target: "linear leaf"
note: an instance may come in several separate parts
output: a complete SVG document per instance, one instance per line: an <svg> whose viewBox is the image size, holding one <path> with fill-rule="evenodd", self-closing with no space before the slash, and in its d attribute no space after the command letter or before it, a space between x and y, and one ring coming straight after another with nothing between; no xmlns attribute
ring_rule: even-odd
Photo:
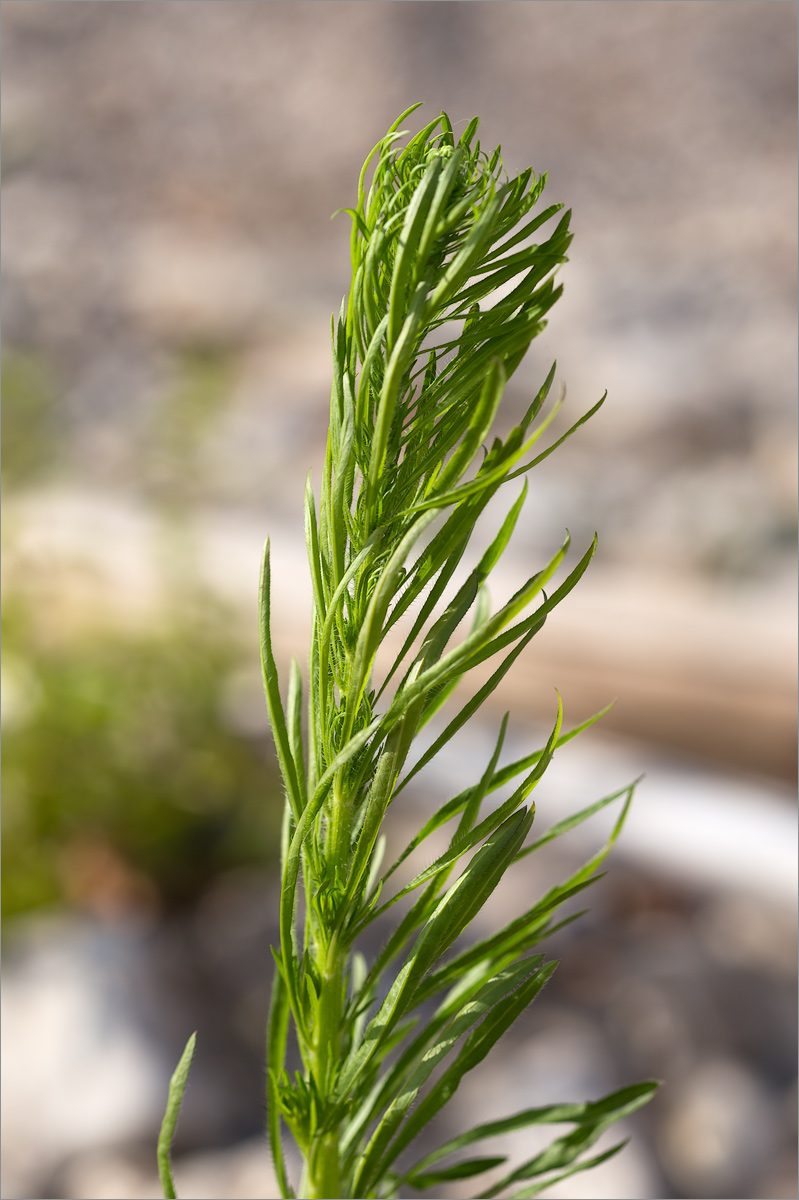
<svg viewBox="0 0 799 1200"><path fill-rule="evenodd" d="M609 1118L614 1121L631 1114L650 1100L659 1086L658 1082L650 1080L622 1088L607 1095L599 1100L575 1104L557 1104L525 1110L508 1117L481 1124L447 1142L423 1158L410 1170L414 1173L423 1170L448 1155L487 1138L504 1135L533 1125L573 1123L579 1125L594 1125Z"/></svg>
<svg viewBox="0 0 799 1200"><path fill-rule="evenodd" d="M157 1157L160 1179L164 1196L168 1200L176 1200L176 1194L170 1166L170 1152L181 1105L196 1044L196 1032L190 1036L169 1084L167 1104L157 1144Z"/></svg>
<svg viewBox="0 0 799 1200"><path fill-rule="evenodd" d="M277 1081L284 1064L289 1025L289 1012L288 997L280 972L275 970L267 1029L267 1058L269 1066L267 1077L267 1116L270 1147L275 1174L283 1200L294 1200L294 1193L289 1184L282 1147L280 1106Z"/></svg>
<svg viewBox="0 0 799 1200"><path fill-rule="evenodd" d="M593 1124L581 1124L572 1132L552 1142L550 1146L515 1169L481 1195L481 1200L491 1200L514 1183L544 1175L554 1170L560 1170L573 1164L585 1150L594 1145L606 1128L614 1122L610 1121ZM550 1184L541 1184L542 1189Z"/></svg>
<svg viewBox="0 0 799 1200"><path fill-rule="evenodd" d="M547 584L566 554L569 546L568 534L560 549L545 567L529 579L501 609L456 647L442 656L435 664L420 673L412 682L401 689L392 703L389 716L394 712L400 713L422 695L433 688L442 685L454 674L461 674L494 653L492 647L501 643L500 633L535 597ZM546 606L546 602L528 620L533 620Z"/></svg>
<svg viewBox="0 0 799 1200"><path fill-rule="evenodd" d="M618 818L605 844L599 852L588 861L570 881L570 885L575 884L593 873L609 854L622 830L629 810L638 780L636 780L626 788L598 802L596 806L591 806L595 811L623 795L625 800ZM518 861L537 849L545 842L560 835L550 829L540 841L520 852L517 857ZM565 825L571 820L574 825L579 824L585 813L591 815L584 810L560 824ZM552 893L547 893L545 899Z"/></svg>
<svg viewBox="0 0 799 1200"><path fill-rule="evenodd" d="M420 1103L395 1140L381 1163L381 1169L385 1170L451 1098L464 1075L482 1061L496 1042L529 1005L555 971L557 962L547 964L509 996L494 1007L485 1019L468 1037L457 1059L444 1073Z"/></svg>
<svg viewBox="0 0 799 1200"><path fill-rule="evenodd" d="M624 1149L628 1142L628 1138L608 1150L589 1159L578 1162L567 1169L530 1188L525 1188L512 1194L509 1200L531 1200L567 1177L595 1167L608 1160Z"/></svg>
<svg viewBox="0 0 799 1200"><path fill-rule="evenodd" d="M597 881L603 876L593 876L563 891L546 903L539 901L527 912L494 935L479 941L451 959L442 967L426 977L417 994L417 1002L422 1003L459 979L463 973L486 961L496 970L503 967L506 960L512 960L526 952L555 930L547 927L548 914L566 900Z"/></svg>
<svg viewBox="0 0 799 1200"><path fill-rule="evenodd" d="M554 824L539 838L529 846L525 848L524 854L531 853L551 841L556 839L575 828L619 798L627 794L630 786L634 787L638 780L633 785L629 785L601 799Z"/></svg>
<svg viewBox="0 0 799 1200"><path fill-rule="evenodd" d="M535 973L528 962L521 962L490 980L460 1009L428 1048L403 1084L403 1074L407 1073L408 1059L412 1065L418 1055L417 1046L412 1047L392 1071L387 1081L385 1091L394 1097L377 1127L364 1154L355 1183L356 1190L367 1189L373 1170L428 1078L452 1050L463 1035L507 996L515 991L523 980ZM424 1048L424 1034L422 1034L420 1050Z"/></svg>
<svg viewBox="0 0 799 1200"><path fill-rule="evenodd" d="M272 649L271 635L270 580L270 547L267 539L263 555L260 590L261 657L263 682L278 761L295 818L299 819L302 808L302 795L298 780L296 766L291 751L285 716L280 696L277 669Z"/></svg>
<svg viewBox="0 0 799 1200"><path fill-rule="evenodd" d="M468 788L440 808L425 824L406 847L385 875L384 880L388 879L407 857L429 836L444 824L464 810L474 792L474 788ZM491 793L540 761L545 751L541 748L495 772L486 791ZM588 728L609 711L612 705L608 705L588 719L559 737L555 749L559 748ZM430 760L426 752L394 790L394 798L403 789L408 780ZM471 705L471 700L451 723L459 722L451 736L464 724L471 712L461 720L462 715ZM619 795L624 793L619 793L607 798L607 802ZM586 818L590 814L587 810L583 810Z"/></svg>
<svg viewBox="0 0 799 1200"><path fill-rule="evenodd" d="M599 411L608 395L606 391L597 403L575 422L566 432L544 451L528 463L518 469L508 476L509 479L525 473L543 461L571 436L580 427Z"/></svg>
<svg viewBox="0 0 799 1200"><path fill-rule="evenodd" d="M494 1156L463 1160L454 1166L437 1172L424 1173L406 1177L409 1183L417 1190L426 1190L439 1184L466 1178L470 1178L501 1165L507 1161L507 1156Z"/></svg>
<svg viewBox="0 0 799 1200"><path fill-rule="evenodd" d="M523 782L506 801L468 833L460 826L456 832L448 849L432 864L417 875L374 915L377 916L406 895L437 875L486 838L522 804L540 779L552 758L557 742L562 720L562 704L558 695L558 712L554 729L541 757ZM476 799L478 803L487 790L490 774L486 774L469 803ZM488 769L493 775L494 758ZM501 736L504 737L505 720Z"/></svg>
<svg viewBox="0 0 799 1200"><path fill-rule="evenodd" d="M534 813L523 810L512 815L492 835L475 855L462 873L445 894L417 940L409 957L397 977L380 1009L367 1028L361 1045L345 1067L337 1086L339 1096L346 1095L371 1059L381 1046L399 1018L411 1004L414 991L426 971L459 935L494 890L530 828Z"/></svg>

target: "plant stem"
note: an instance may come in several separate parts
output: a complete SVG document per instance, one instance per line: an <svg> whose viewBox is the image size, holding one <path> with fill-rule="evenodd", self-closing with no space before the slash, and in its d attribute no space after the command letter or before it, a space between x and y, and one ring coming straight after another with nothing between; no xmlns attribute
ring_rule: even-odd
<svg viewBox="0 0 799 1200"><path fill-rule="evenodd" d="M318 1009L318 1021L314 1043L314 1060L312 1073L316 1081L322 1112L328 1102L340 1053L341 998L343 993L346 958L334 935L328 946L320 976L320 991ZM308 1194L311 1200L339 1200L341 1189L339 1157L340 1128L337 1124L325 1131L311 1157L308 1178Z"/></svg>
<svg viewBox="0 0 799 1200"><path fill-rule="evenodd" d="M340 780L337 780L334 786L333 799L331 807L328 835L328 859L337 867L342 866L346 863L347 857L346 850L351 832L349 826L350 805L346 797L342 792Z"/></svg>
<svg viewBox="0 0 799 1200"><path fill-rule="evenodd" d="M341 1194L339 1162L339 1138L338 1129L324 1136L309 1170L308 1195L309 1200L340 1200Z"/></svg>

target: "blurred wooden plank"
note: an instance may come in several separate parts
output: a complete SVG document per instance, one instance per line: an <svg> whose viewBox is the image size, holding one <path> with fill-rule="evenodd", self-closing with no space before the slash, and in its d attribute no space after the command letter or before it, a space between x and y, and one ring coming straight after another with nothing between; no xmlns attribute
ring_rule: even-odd
<svg viewBox="0 0 799 1200"><path fill-rule="evenodd" d="M791 595L773 597L682 581L607 572L589 573L552 616L493 699L497 706L548 717L554 710L553 688L560 689L569 721L578 721L616 698L616 706L602 721L607 729L733 768L742 768L789 781L797 777L797 636L795 610Z"/></svg>

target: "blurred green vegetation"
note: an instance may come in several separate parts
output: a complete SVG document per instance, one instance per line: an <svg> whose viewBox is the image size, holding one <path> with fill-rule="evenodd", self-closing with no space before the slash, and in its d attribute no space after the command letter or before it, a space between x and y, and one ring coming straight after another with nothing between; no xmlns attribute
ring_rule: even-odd
<svg viewBox="0 0 799 1200"><path fill-rule="evenodd" d="M229 403L237 382L240 364L236 354L226 349L197 344L183 347L175 358L172 377L163 392L144 443L138 466L140 486L165 515L176 516L196 502L208 498L208 464L204 452L214 435L217 423Z"/></svg>
<svg viewBox="0 0 799 1200"><path fill-rule="evenodd" d="M264 706L251 682L258 669L256 641L241 642L236 619L197 585L190 521L191 503L202 490L202 451L235 380L235 362L229 357L200 349L178 355L136 467L141 489L158 518L164 609L132 629L108 611L108 595L94 597L90 576L84 596L89 610L75 629L61 619L64 603L58 571L71 567L11 553L3 583L3 704L2 815L3 917L67 902L101 912L148 908L162 913L192 903L221 872L256 864L264 870L277 855L282 802ZM61 434L58 383L46 362L9 347L3 354L2 468L8 507L3 539L8 547L23 530L12 499L70 468Z"/></svg>
<svg viewBox="0 0 799 1200"><path fill-rule="evenodd" d="M3 805L3 916L59 902L76 901L94 907L147 904L166 910L192 902L218 873L247 864L267 864L277 850L281 803L264 716L263 737L240 731L225 717L241 654L208 613L157 632L107 632L59 643L42 638L21 608L12 603L5 606Z"/></svg>
<svg viewBox="0 0 799 1200"><path fill-rule="evenodd" d="M2 394L2 435L1 448L2 477L4 488L12 488L35 481L46 475L56 464L58 440L55 416L55 395L53 382L46 367L37 357L20 351L4 349L0 379Z"/></svg>

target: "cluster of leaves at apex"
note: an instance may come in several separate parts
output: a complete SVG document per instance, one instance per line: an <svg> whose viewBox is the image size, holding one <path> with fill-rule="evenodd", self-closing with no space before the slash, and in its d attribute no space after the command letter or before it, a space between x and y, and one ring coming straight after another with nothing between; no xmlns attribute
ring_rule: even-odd
<svg viewBox="0 0 799 1200"><path fill-rule="evenodd" d="M294 661L283 707L270 635L270 562L267 542L261 586L261 648L267 704L285 787L280 932L268 1034L269 1136L282 1196L294 1197L282 1148L282 1126L289 1128L305 1162L297 1194L304 1197L397 1197L404 1186L419 1190L490 1172L482 1197L529 1197L619 1151L623 1142L591 1158L584 1155L608 1126L648 1101L657 1085L646 1081L591 1103L534 1109L476 1127L408 1166L404 1152L542 988L557 965L534 950L557 927L559 906L598 878L597 870L621 829L635 785L597 801L525 846L535 811L528 798L558 748L592 721L563 733L561 706L546 746L500 767L507 713L482 778L436 811L391 867L384 868L383 817L401 791L475 713L588 566L596 540L549 595L545 590L567 553L570 540L495 613L484 584L509 542L525 498L526 481L490 545L448 604L442 601L481 515L500 487L527 473L598 409L600 402L543 451L535 446L559 408L541 418L555 366L521 420L506 436L488 441L503 390L561 291L554 279L570 242L567 212L540 244L528 239L563 208L559 204L533 213L547 179L528 170L508 179L499 152L482 151L473 119L457 142L445 113L403 143L399 125L414 109L402 114L366 160L352 217L352 285L332 328L334 369L328 445L318 513L309 477L306 499L306 534L314 593L305 733L302 672ZM616 799L622 810L606 845L588 863L495 935L472 944L459 939L509 868ZM503 1175L501 1156L462 1159L460 1150L487 1137L545 1122L571 1122L574 1130ZM409 768L413 740L470 671L491 658L495 670ZM397 868L426 838L451 822L449 848L401 888L387 888ZM355 943L366 927L406 896L407 908L376 960L368 964ZM173 1081L160 1154L166 1194L174 1196L167 1150L192 1051L188 1048ZM376 656L402 617L407 635L377 687ZM291 1077L285 1067L292 1028L302 1065ZM482 817L482 802L503 786L508 797ZM458 641L453 635L471 611L471 630Z"/></svg>

